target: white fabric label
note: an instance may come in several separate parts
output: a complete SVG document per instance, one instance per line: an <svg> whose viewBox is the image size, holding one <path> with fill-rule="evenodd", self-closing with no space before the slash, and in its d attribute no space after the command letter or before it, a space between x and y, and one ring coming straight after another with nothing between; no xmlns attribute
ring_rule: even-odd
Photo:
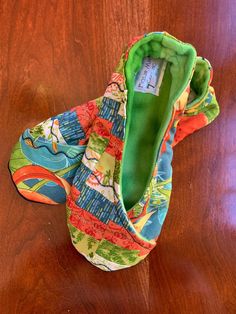
<svg viewBox="0 0 236 314"><path fill-rule="evenodd" d="M142 68L141 68L136 77L135 86L134 90L137 91L144 93L150 93L154 95L158 96L163 77L167 62L166 60L162 59L153 58L149 57L145 57L143 60Z"/></svg>

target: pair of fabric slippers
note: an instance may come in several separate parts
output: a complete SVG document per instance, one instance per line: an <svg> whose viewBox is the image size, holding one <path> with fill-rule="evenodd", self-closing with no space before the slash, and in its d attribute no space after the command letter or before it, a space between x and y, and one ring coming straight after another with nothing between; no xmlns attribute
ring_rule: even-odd
<svg viewBox="0 0 236 314"><path fill-rule="evenodd" d="M123 53L103 96L51 118L24 132L13 150L9 164L10 170L18 191L27 199L48 204L66 203L68 224L73 246L94 265L106 271L118 270L132 266L144 259L155 246L167 213L172 188L171 183L172 172L171 163L174 146L188 135L213 121L219 113L219 108L211 82L212 78L212 67L206 59L197 56L193 46L182 42L165 32L153 32L133 39Z"/></svg>

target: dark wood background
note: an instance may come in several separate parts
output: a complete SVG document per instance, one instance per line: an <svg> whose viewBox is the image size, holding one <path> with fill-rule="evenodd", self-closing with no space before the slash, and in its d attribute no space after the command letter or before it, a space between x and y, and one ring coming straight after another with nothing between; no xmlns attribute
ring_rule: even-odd
<svg viewBox="0 0 236 314"><path fill-rule="evenodd" d="M49 313L189 313L236 313L235 265L236 261L235 243L236 207L236 0L139 0L130 1L118 0L90 0L78 1L22 0L14 1L0 0L0 206L0 287L1 293L0 314ZM221 115L214 123L186 139L175 148L174 161L173 192L168 215L157 247L144 262L135 267L120 272L106 273L94 267L78 254L71 244L66 224L64 205L54 207L28 202L18 195L11 181L7 166L12 146L24 129L73 106L102 95L107 83L124 47L132 37L148 32L164 30L184 41L192 43L200 55L210 59L214 70L214 85L221 108Z"/></svg>

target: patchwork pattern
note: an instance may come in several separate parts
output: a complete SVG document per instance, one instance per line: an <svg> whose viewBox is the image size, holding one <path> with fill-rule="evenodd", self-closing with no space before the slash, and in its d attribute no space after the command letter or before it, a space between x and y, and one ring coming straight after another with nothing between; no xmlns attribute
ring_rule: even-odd
<svg viewBox="0 0 236 314"><path fill-rule="evenodd" d="M83 157L82 162L77 171L71 192L67 200L67 221L73 243L76 249L94 265L106 271L118 270L135 265L145 258L155 246L167 213L172 188L171 181L172 173L171 162L173 153L172 148L177 142L184 138L183 134L188 134L187 117L197 117L193 119L204 121L199 123L200 127L211 122L218 115L218 104L210 95L191 106L190 101L191 81L194 69L184 90L173 106L173 112L157 155L155 168L149 185L141 199L127 213L122 202L120 180L120 173L125 135L127 92L124 70L124 65L129 56L130 49L137 41L142 40L142 36L134 39L124 53L110 81L101 103L100 110L91 128L91 136ZM213 89L210 85L207 93L212 93ZM164 36L170 36L166 32ZM204 119L200 118L203 114Z"/></svg>

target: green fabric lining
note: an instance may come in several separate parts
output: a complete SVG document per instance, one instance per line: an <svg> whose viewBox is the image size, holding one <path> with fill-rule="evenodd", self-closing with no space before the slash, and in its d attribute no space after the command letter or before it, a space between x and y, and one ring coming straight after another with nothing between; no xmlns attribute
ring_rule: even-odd
<svg viewBox="0 0 236 314"><path fill-rule="evenodd" d="M191 82L190 86L194 91L196 94L196 98L186 106L187 109L190 108L207 96L208 90L208 85L210 78L210 73L209 66L204 59L198 57L197 60L195 69Z"/></svg>
<svg viewBox="0 0 236 314"><path fill-rule="evenodd" d="M131 208L142 195L143 190L149 177L147 170L155 159L155 149L154 151L156 136L162 123L161 118L164 114L165 109L165 105L168 101L171 84L170 64L168 64L166 68L161 87L159 97L148 93L134 92L133 103L135 107L132 112L132 116L130 120L130 128L125 155L125 162L123 166L123 173L125 173L123 184L124 190L124 203L127 208ZM148 124L144 122L148 120Z"/></svg>
<svg viewBox="0 0 236 314"><path fill-rule="evenodd" d="M127 118L124 151L121 166L121 177L120 181L121 189L121 200L125 209L129 210L139 201L149 185L162 138L170 120L172 112L172 107L176 100L182 93L191 75L196 58L196 51L191 45L182 43L162 33L153 33L137 42L130 50L128 59L125 66L126 82L128 90L127 113ZM142 59L147 56L164 59L168 62L160 90L159 96L137 92L134 91L135 78L142 65Z"/></svg>

